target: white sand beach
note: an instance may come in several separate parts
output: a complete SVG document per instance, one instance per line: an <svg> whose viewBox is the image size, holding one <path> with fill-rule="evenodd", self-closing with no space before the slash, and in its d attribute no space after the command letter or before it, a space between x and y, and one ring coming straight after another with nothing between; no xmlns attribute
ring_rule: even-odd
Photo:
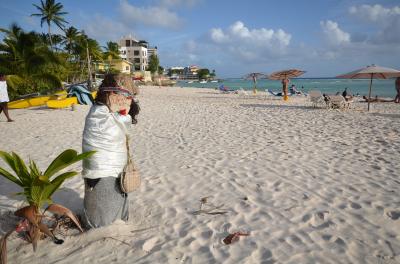
<svg viewBox="0 0 400 264"><path fill-rule="evenodd" d="M48 239L41 240L35 253L31 245L13 233L8 240L8 263L271 263L400 263L400 105L392 103L373 103L368 113L366 103L355 103L353 109L343 111L315 108L303 97L292 98L288 101L266 99L261 96L241 97L235 94L223 94L211 89L196 89L172 87L142 87L139 96L141 111L138 117L138 124L132 128L134 159L140 169L143 181L141 188L130 196L130 220L80 234L73 230L58 236L66 241L58 246ZM72 148L80 151L84 119L90 107L77 105L76 111L35 108L9 111L14 123L6 123L4 115L0 115L0 149L19 153L26 161L32 157L43 170L63 149ZM0 235L15 227L18 218L11 213L23 205L23 198L13 195L20 189L2 177L0 181ZM54 197L55 201L80 213L83 200L83 180L79 175L64 184L63 188ZM250 233L231 245L225 245L222 240L229 234L238 231ZM81 163L71 167L80 171ZM204 203L199 212L202 198Z"/></svg>

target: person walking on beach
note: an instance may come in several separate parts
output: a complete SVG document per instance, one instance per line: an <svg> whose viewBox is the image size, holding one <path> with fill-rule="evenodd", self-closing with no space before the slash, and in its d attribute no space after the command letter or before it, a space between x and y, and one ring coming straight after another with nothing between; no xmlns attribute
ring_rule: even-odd
<svg viewBox="0 0 400 264"><path fill-rule="evenodd" d="M10 118L8 110L8 105L9 99L8 95L6 79L4 74L0 73L0 115L2 111L3 112L4 112L8 122L12 122L14 121Z"/></svg>
<svg viewBox="0 0 400 264"><path fill-rule="evenodd" d="M397 77L396 79L395 86L397 93L397 94L394 101L396 103L400 103L400 77Z"/></svg>
<svg viewBox="0 0 400 264"><path fill-rule="evenodd" d="M127 144L129 144L128 130L132 123L136 123L136 116L139 112L139 108L137 104L133 99L135 92L135 88L132 81L127 77L120 75L107 74L99 88L94 104L91 108L86 118L83 134L82 149L84 152L89 151L97 151L94 155L83 161L83 168L82 175L85 183L83 222L87 228L96 228L108 225L116 220L121 219L127 221L129 216L128 205L129 203L127 194L122 192L120 188L119 178L127 162Z"/></svg>

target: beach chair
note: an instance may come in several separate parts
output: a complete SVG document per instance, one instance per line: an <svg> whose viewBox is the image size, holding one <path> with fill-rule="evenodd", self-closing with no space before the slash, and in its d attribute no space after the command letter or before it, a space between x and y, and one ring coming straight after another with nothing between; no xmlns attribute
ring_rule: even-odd
<svg viewBox="0 0 400 264"><path fill-rule="evenodd" d="M240 88L237 92L237 93L239 96L240 97L248 98L250 97L249 93L242 88Z"/></svg>
<svg viewBox="0 0 400 264"><path fill-rule="evenodd" d="M308 93L308 97L310 101L311 102L313 107L317 107L320 104L324 105L325 103L324 98L321 92L322 91L317 90L313 90Z"/></svg>
<svg viewBox="0 0 400 264"><path fill-rule="evenodd" d="M352 108L353 103L354 101L354 97L352 96L350 97L346 97L345 100L345 108L348 109Z"/></svg>
<svg viewBox="0 0 400 264"><path fill-rule="evenodd" d="M277 96L281 97L282 95L282 93L278 93L273 91L269 89L267 89L268 93L272 96Z"/></svg>
<svg viewBox="0 0 400 264"><path fill-rule="evenodd" d="M340 95L331 95L327 98L330 100L328 100L330 108L335 109L342 109L346 108L346 102L344 97Z"/></svg>
<svg viewBox="0 0 400 264"><path fill-rule="evenodd" d="M231 89L230 89L222 84L222 85L219 86L218 89L221 93L228 93L235 92L235 90Z"/></svg>
<svg viewBox="0 0 400 264"><path fill-rule="evenodd" d="M265 99L271 99L271 101L273 97L274 99L274 94L273 94L269 91L271 90L265 89Z"/></svg>

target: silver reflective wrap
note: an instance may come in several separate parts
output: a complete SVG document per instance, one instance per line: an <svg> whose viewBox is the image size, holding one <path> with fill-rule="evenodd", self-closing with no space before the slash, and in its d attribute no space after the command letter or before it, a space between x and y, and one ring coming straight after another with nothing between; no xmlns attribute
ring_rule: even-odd
<svg viewBox="0 0 400 264"><path fill-rule="evenodd" d="M127 130L131 124L131 119L130 115L122 116L118 114L110 113L108 107L103 105L93 105L90 110L86 118L85 126L83 134L82 152L95 150L96 152L93 156L83 161L83 166L82 177L87 178L118 177L126 164L127 160L126 137Z"/></svg>

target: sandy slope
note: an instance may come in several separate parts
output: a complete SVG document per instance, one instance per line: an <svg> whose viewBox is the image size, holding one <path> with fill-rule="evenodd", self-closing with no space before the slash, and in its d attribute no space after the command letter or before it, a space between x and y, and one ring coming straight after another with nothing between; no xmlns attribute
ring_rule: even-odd
<svg viewBox="0 0 400 264"><path fill-rule="evenodd" d="M8 254L11 263L170 263L400 263L400 154L400 106L392 103L373 104L371 113L365 112L366 104L355 104L355 109L342 111L311 108L305 98L296 98L287 103L277 100L266 100L262 96L247 98L231 94L221 94L213 90L143 87L139 98L142 110L138 125L132 129L134 154L144 179L142 188L131 196L131 218L128 224L119 221L112 226L77 235L72 230L61 247L47 240L41 242L38 250L34 255L32 248L15 235L10 237ZM76 111L40 109L15 110L11 112L16 123L6 123L2 115L0 125L0 149L19 153L26 159L33 157L42 168L65 148L81 149L81 135L88 107L80 106ZM19 189L0 178L0 225L2 233L15 224L16 218L9 213L22 205L22 199L11 195ZM79 211L82 205L83 181L77 177L67 183L56 196L56 201ZM229 234L236 231L249 232L250 235L231 245L224 245L221 240ZM206 202L200 211L200 200L206 197Z"/></svg>

